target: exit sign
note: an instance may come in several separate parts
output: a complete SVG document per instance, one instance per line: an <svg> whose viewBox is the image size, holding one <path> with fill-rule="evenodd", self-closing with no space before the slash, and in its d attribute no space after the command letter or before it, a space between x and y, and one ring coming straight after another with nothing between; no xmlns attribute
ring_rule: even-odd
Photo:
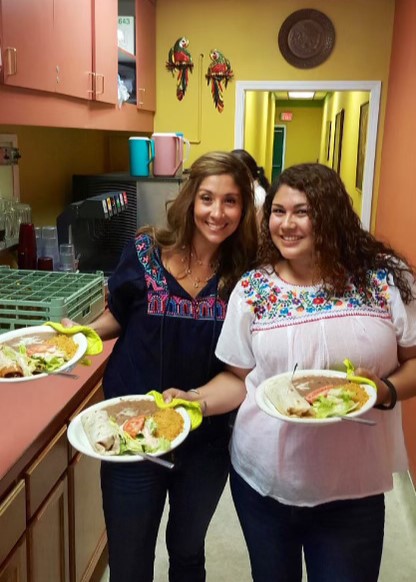
<svg viewBox="0 0 416 582"><path fill-rule="evenodd" d="M283 121L292 121L293 117L293 113L291 112L281 112L280 115L280 120Z"/></svg>

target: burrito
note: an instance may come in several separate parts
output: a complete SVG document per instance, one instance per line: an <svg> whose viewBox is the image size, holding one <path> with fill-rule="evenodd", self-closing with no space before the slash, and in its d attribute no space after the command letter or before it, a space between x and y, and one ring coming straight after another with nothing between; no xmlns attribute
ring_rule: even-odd
<svg viewBox="0 0 416 582"><path fill-rule="evenodd" d="M265 394L268 399L279 412L286 416L294 416L298 417L309 416L314 416L313 408L309 402L299 394L293 385L290 377L276 377L269 380L265 387Z"/></svg>
<svg viewBox="0 0 416 582"><path fill-rule="evenodd" d="M24 377L24 372L19 361L18 354L14 357L13 351L9 348L2 346L0 348L0 378L5 378Z"/></svg>
<svg viewBox="0 0 416 582"><path fill-rule="evenodd" d="M88 412L81 417L83 427L89 441L94 450L100 454L107 455L116 455L120 454L120 439L118 427L110 422L108 412L102 409Z"/></svg>

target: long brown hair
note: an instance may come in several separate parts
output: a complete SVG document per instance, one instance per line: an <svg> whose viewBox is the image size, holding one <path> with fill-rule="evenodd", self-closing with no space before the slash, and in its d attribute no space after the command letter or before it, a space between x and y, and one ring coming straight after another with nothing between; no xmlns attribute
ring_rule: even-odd
<svg viewBox="0 0 416 582"><path fill-rule="evenodd" d="M230 153L217 151L204 154L192 164L189 175L183 185L178 195L167 207L167 224L166 228L160 228L147 226L139 229L138 233L147 233L151 235L156 245L163 249L178 250L185 246L191 248L195 228L194 215L194 204L196 195L203 180L209 176L226 174L231 176L241 191L243 206L241 221L235 232L221 244L218 273L220 277L219 290L220 295L224 297L228 296L234 286L243 273L254 265L257 248L256 214L254 204L254 197L251 177L245 164Z"/></svg>
<svg viewBox="0 0 416 582"><path fill-rule="evenodd" d="M369 270L383 269L393 276L394 283L397 287L404 302L408 303L414 298L409 280L409 274L414 278L414 272L405 259L388 245L378 240L362 227L359 217L354 211L351 198L339 176L335 171L321 164L313 163L292 166L283 171L271 187L264 204L264 213L261 225L260 242L257 265L276 264L282 257L270 238L269 221L273 199L280 186L284 184L305 194L308 202L310 216L313 227L317 272L327 292L343 293L350 278L358 288L369 289Z"/></svg>

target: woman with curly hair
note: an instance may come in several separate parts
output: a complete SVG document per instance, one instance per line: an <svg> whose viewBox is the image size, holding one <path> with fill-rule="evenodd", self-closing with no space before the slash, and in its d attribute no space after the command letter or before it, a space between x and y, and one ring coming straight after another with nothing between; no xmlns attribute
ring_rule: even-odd
<svg viewBox="0 0 416 582"><path fill-rule="evenodd" d="M309 582L375 582L378 578L384 534L384 493L393 487L392 473L408 468L401 421L400 401L416 395L416 288L413 270L398 253L363 229L343 184L336 172L320 164L303 164L287 168L272 186L265 202L257 267L242 277L231 295L226 318L215 353L241 381L241 404L235 421L231 447L231 490L248 548L254 581L301 582L303 549ZM262 381L274 375L298 369L342 369L346 357L355 363L357 375L366 376L378 385L376 406L366 413L366 418L376 423L371 427L351 422L338 422L321 426L287 422L265 414L256 404L255 393ZM206 403L206 415L227 411L226 393L220 392L214 382L200 389L198 397Z"/></svg>
<svg viewBox="0 0 416 582"><path fill-rule="evenodd" d="M241 275L254 264L257 248L257 231L251 178L245 165L228 152L210 152L196 159L180 192L167 210L167 224L165 228L143 227L127 246L115 271L109 280L109 309L90 326L104 339L118 337L104 375L103 386L106 399L175 387L187 391L195 389L215 377L232 392L236 384L238 392L240 380L225 371L223 363L215 357L214 350L225 316L229 294ZM190 434L181 446L165 456L175 464L172 472L150 462L120 463L103 462L101 468L103 503L108 538L110 582L152 582L156 541L165 502L169 496L169 514L166 533L170 582L203 582L205 578L205 534L226 482L229 470L229 415L223 414L203 421L201 426Z"/></svg>

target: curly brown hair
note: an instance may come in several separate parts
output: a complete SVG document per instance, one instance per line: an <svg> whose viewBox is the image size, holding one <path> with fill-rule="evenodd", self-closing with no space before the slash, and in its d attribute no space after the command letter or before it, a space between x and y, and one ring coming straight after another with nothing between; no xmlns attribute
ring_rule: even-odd
<svg viewBox="0 0 416 582"><path fill-rule="evenodd" d="M167 227L161 228L148 226L140 228L138 233L147 233L151 235L154 241L155 245L163 249L176 250L186 247L191 248L195 228L194 215L194 204L196 195L203 180L209 176L226 174L231 176L241 191L243 204L242 217L239 225L235 232L221 244L218 272L220 278L219 293L222 297L227 297L238 280L245 271L253 267L256 256L258 239L252 182L248 169L245 164L230 153L218 151L204 154L192 164L189 175L186 179L177 197L167 204Z"/></svg>
<svg viewBox="0 0 416 582"><path fill-rule="evenodd" d="M362 227L360 220L353 208L352 200L338 174L333 170L324 165L316 163L307 163L292 166L283 171L272 185L265 201L263 217L260 230L260 242L257 260L257 266L269 264L274 265L283 258L271 239L269 229L269 221L273 199L280 186L285 185L305 193L309 207L309 214L313 228L315 247L316 266L319 277L327 293L341 294L345 291L348 280L352 280L357 287L369 291L370 280L369 275L370 270L383 269L393 276L394 283L397 287L404 302L409 303L414 297L411 286L410 280L414 278L414 271L406 260L387 244L380 241Z"/></svg>

